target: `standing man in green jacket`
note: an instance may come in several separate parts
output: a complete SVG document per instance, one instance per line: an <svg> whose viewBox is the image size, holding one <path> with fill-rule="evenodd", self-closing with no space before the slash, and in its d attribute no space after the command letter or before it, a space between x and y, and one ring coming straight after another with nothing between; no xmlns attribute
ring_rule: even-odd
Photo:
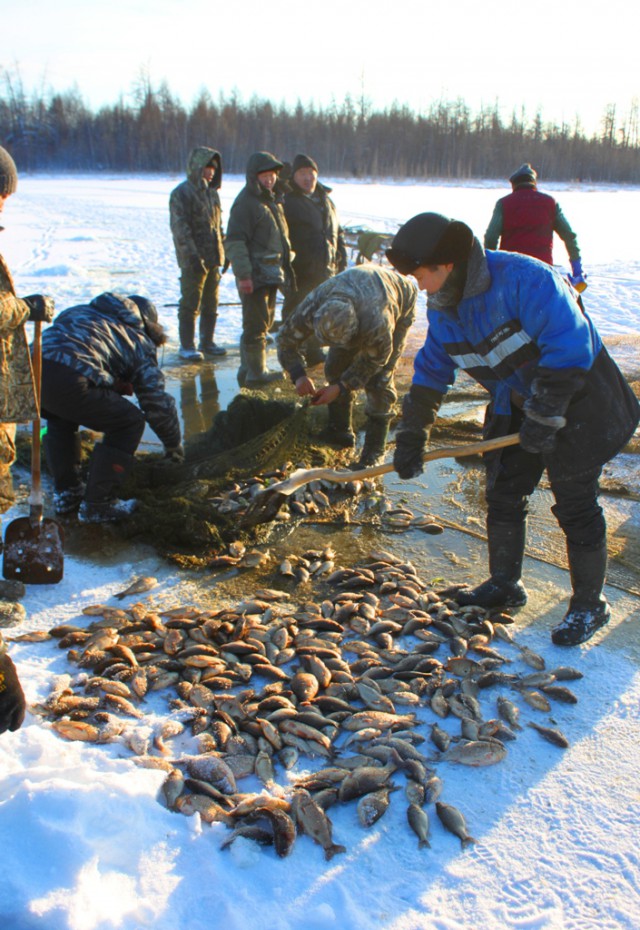
<svg viewBox="0 0 640 930"><path fill-rule="evenodd" d="M225 260L221 223L221 205L218 191L221 185L222 169L220 152L208 147L198 145L190 152L187 169L187 179L175 188L170 195L170 223L180 274L181 297L178 312L180 345L179 356L186 361L202 361L204 357L213 358L226 355L226 350L215 343L214 335L217 318L220 269ZM195 329L199 316L199 346L195 347Z"/></svg>
<svg viewBox="0 0 640 930"><path fill-rule="evenodd" d="M247 166L245 187L240 191L231 208L226 238L226 252L232 267L242 304L243 326L240 349L239 385L248 387L268 383L282 377L282 372L269 372L266 367L266 350L267 334L273 323L277 291L289 292L295 285L291 261L291 249L286 218L283 207L283 197L286 187L278 175L284 164L268 152L257 152L250 156Z"/></svg>
<svg viewBox="0 0 640 930"><path fill-rule="evenodd" d="M284 200L284 206L294 258L292 263L297 287L286 297L282 310L283 321L291 314L306 295L323 282L347 268L347 252L344 234L339 221L336 208L330 196L331 189L318 181L318 166L312 158L305 154L296 154L292 164L292 174ZM304 348L307 365L312 366L326 360L316 337L310 337Z"/></svg>

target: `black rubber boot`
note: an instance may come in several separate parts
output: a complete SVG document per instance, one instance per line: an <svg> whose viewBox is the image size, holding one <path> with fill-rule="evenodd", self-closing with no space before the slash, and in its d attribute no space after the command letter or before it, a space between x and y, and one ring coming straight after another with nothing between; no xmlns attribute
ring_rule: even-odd
<svg viewBox="0 0 640 930"><path fill-rule="evenodd" d="M48 427L44 440L44 451L48 469L53 477L55 488L53 495L55 514L62 515L77 511L84 495L85 486L81 479L81 439L77 431L72 435L57 432L55 427Z"/></svg>
<svg viewBox="0 0 640 930"><path fill-rule="evenodd" d="M608 623L610 616L610 608L603 594L607 564L606 539L598 549L588 550L567 543L567 552L573 592L568 611L560 624L552 630L551 639L556 645L578 645L590 639L596 631Z"/></svg>
<svg viewBox="0 0 640 930"><path fill-rule="evenodd" d="M264 344L258 344L244 347L246 363L246 369L245 386L248 387L267 384L284 379L284 374L282 371L274 372L269 371L266 367L266 348Z"/></svg>
<svg viewBox="0 0 640 930"><path fill-rule="evenodd" d="M202 353L195 348L195 318L191 316L186 317L179 317L179 338L180 342L179 357L186 361L202 361L204 357Z"/></svg>
<svg viewBox="0 0 640 930"><path fill-rule="evenodd" d="M350 393L339 397L332 403L328 405L328 426L318 434L318 438L324 443L338 449L354 448L356 440L352 427L352 397Z"/></svg>
<svg viewBox="0 0 640 930"><path fill-rule="evenodd" d="M227 355L227 350L215 343L214 338L215 327L217 319L217 315L209 312L201 312L199 320L199 344L198 349L206 358L221 357Z"/></svg>
<svg viewBox="0 0 640 930"><path fill-rule="evenodd" d="M462 606L475 605L488 609L500 607L510 607L523 606L527 600L527 593L520 580L526 539L526 523L487 523L490 578L474 588L463 588L452 597Z"/></svg>
<svg viewBox="0 0 640 930"><path fill-rule="evenodd" d="M388 417L368 416L366 422L364 444L358 461L349 466L353 469L365 468L379 464L384 459L389 428L389 421Z"/></svg>
<svg viewBox="0 0 640 930"><path fill-rule="evenodd" d="M137 500L133 499L124 501L118 499L117 494L131 471L134 463L134 456L100 443L95 445L91 460L84 500L80 506L78 518L81 523L93 523L116 522L131 515L137 507Z"/></svg>

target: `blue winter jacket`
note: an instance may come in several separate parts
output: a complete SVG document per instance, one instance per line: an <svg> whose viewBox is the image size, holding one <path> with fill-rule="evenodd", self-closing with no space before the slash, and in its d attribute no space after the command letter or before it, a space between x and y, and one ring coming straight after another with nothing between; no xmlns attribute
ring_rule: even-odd
<svg viewBox="0 0 640 930"><path fill-rule="evenodd" d="M123 385L130 385L149 425L167 448L176 447L182 439L175 401L165 390L165 380L158 364L156 346L145 330L144 321L136 304L127 298L113 293L103 293L86 305L73 306L57 315L52 325L42 332L42 354L44 358L71 368L99 387L110 388L123 394Z"/></svg>
<svg viewBox="0 0 640 930"><path fill-rule="evenodd" d="M534 394L534 380L539 369L585 373L567 411L567 426L559 431L557 449L547 462L576 473L580 465L587 467L606 462L620 450L634 432L640 413L637 400L604 346L590 318L581 311L574 292L559 273L541 261L516 253L483 251L477 242L470 260L461 301L447 307L446 296L439 293L428 299L428 338L414 359L414 383L445 393L454 382L457 370L462 368L492 395L485 429L486 435L508 432L514 394L520 403ZM499 429L495 421L505 418Z"/></svg>

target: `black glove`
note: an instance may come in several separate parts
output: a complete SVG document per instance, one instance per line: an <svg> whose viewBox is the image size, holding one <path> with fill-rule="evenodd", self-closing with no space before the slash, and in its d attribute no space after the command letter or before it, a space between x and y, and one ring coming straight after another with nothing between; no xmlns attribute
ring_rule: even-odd
<svg viewBox="0 0 640 930"><path fill-rule="evenodd" d="M193 272L197 274L201 274L205 272L205 268L204 263L200 258L196 256L192 256L189 263L191 268Z"/></svg>
<svg viewBox="0 0 640 930"><path fill-rule="evenodd" d="M185 451L183 446L180 443L178 446L172 447L165 447L165 462L172 464L183 464L185 459Z"/></svg>
<svg viewBox="0 0 640 930"><path fill-rule="evenodd" d="M557 439L557 432L566 422L565 417L548 418L548 422L542 422L538 419L533 419L527 415L522 423L519 431L520 445L523 450L530 453L548 454L554 451Z"/></svg>
<svg viewBox="0 0 640 930"><path fill-rule="evenodd" d="M407 480L423 472L423 455L430 432L443 398L442 392L414 383L403 400L402 419L396 431L396 449L394 455L394 469L402 479Z"/></svg>
<svg viewBox="0 0 640 930"><path fill-rule="evenodd" d="M55 302L53 298L42 295L30 295L21 299L29 306L30 311L29 322L40 322L51 323L54 317L55 307Z"/></svg>
<svg viewBox="0 0 640 930"><path fill-rule="evenodd" d="M566 369L554 369L539 367L531 385L532 395L524 402L523 409L525 417L519 431L521 447L527 452L541 454L551 454L555 449L558 431L566 425L565 414L574 395L583 387L586 374L584 370L576 368Z"/></svg>
<svg viewBox="0 0 640 930"><path fill-rule="evenodd" d="M22 725L25 716L26 704L24 694L18 678L14 663L6 653L0 656L0 733L4 733L6 730L15 731Z"/></svg>
<svg viewBox="0 0 640 930"><path fill-rule="evenodd" d="M225 274L229 268L230 266L230 259L226 258L222 267L221 274Z"/></svg>
<svg viewBox="0 0 640 930"><path fill-rule="evenodd" d="M396 444L393 461L394 469L401 479L408 480L422 473L423 469L423 456L429 433L426 429L420 430L402 430L396 434Z"/></svg>

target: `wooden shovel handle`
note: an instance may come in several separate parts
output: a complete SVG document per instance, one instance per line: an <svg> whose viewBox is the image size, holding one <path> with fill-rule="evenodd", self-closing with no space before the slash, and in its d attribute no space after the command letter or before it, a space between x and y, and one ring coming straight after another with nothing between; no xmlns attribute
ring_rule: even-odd
<svg viewBox="0 0 640 930"><path fill-rule="evenodd" d="M518 444L520 439L519 434L515 433L492 439L469 444L446 447L431 450L424 453L422 461L427 462L443 458L457 458L481 454ZM332 480L348 480L377 477L394 471L393 461L379 465L350 472L350 476L346 478L337 478Z"/></svg>
<svg viewBox="0 0 640 930"><path fill-rule="evenodd" d="M32 423L31 487L31 492L29 497L31 522L40 522L42 518L43 505L42 501L41 482L40 404L42 368L42 326L41 321L34 321L34 333L32 359L36 406L36 414Z"/></svg>

